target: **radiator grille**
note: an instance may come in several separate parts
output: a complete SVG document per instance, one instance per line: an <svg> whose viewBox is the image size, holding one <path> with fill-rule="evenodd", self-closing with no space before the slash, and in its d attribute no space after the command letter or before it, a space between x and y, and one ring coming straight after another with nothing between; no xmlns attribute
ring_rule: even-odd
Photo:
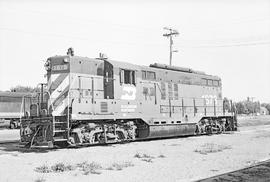
<svg viewBox="0 0 270 182"><path fill-rule="evenodd" d="M102 102L100 103L101 109L102 114L103 113L108 112L108 103L106 102Z"/></svg>

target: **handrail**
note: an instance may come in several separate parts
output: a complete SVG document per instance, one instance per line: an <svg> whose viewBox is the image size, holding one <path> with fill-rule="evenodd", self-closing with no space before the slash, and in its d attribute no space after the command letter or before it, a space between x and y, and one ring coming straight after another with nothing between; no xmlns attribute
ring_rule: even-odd
<svg viewBox="0 0 270 182"><path fill-rule="evenodd" d="M32 98L32 94L31 96L28 92L28 94L23 95L21 104L20 115L20 120L21 122L22 114L21 114L23 111L23 115L25 118L25 98L26 96L30 96L30 98Z"/></svg>

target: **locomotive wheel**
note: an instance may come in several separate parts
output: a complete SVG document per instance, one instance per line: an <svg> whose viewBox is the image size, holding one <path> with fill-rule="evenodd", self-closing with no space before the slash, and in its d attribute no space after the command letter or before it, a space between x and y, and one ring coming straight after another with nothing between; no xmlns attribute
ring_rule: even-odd
<svg viewBox="0 0 270 182"><path fill-rule="evenodd" d="M202 130L198 124L196 124L196 128L195 133L196 135L200 135Z"/></svg>
<svg viewBox="0 0 270 182"><path fill-rule="evenodd" d="M221 125L220 124L216 124L217 130L218 135L219 134L222 133L222 129L223 130Z"/></svg>
<svg viewBox="0 0 270 182"><path fill-rule="evenodd" d="M15 123L10 123L10 129L15 129L16 127Z"/></svg>
<svg viewBox="0 0 270 182"><path fill-rule="evenodd" d="M213 132L212 127L213 126L209 125L205 127L206 133L206 134L211 135Z"/></svg>
<svg viewBox="0 0 270 182"><path fill-rule="evenodd" d="M74 145L75 144L75 140L74 137L70 136L68 142L70 145Z"/></svg>
<svg viewBox="0 0 270 182"><path fill-rule="evenodd" d="M89 142L91 144L96 144L101 142L98 136L100 133L93 133L95 132L91 133L90 139Z"/></svg>
<svg viewBox="0 0 270 182"><path fill-rule="evenodd" d="M91 143L89 144L93 144L97 142L95 142L96 138L96 135L98 134L94 133L90 138L89 142Z"/></svg>
<svg viewBox="0 0 270 182"><path fill-rule="evenodd" d="M124 134L120 131L118 131L116 132L117 138L117 140L120 141L124 141L126 139Z"/></svg>

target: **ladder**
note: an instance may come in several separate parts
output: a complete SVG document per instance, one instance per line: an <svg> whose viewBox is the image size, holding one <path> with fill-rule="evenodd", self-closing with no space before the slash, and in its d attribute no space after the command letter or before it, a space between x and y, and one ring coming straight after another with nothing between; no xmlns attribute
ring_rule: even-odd
<svg viewBox="0 0 270 182"><path fill-rule="evenodd" d="M69 125L70 113L69 105L67 106L68 110L67 115L59 116L55 116L53 119L53 141L56 142L67 142L69 139ZM68 100L68 104L69 102L69 91L67 96ZM54 110L53 104L51 104L53 109Z"/></svg>
<svg viewBox="0 0 270 182"><path fill-rule="evenodd" d="M53 122L53 138L54 142L63 142L68 141L69 135L69 125L68 118L65 116L62 116L58 118L61 118L61 120L59 119L55 119L54 117Z"/></svg>

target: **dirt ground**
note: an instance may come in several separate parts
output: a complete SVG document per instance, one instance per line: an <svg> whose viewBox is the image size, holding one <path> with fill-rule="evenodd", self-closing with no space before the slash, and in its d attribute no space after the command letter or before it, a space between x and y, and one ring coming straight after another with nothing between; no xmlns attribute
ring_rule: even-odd
<svg viewBox="0 0 270 182"><path fill-rule="evenodd" d="M137 182L151 181L160 182L168 181L172 182L177 181L193 181L246 167L270 158L270 116L266 117L257 117L239 118L239 131L232 133L228 133L219 135L178 138L120 144L72 149L42 150L28 150L18 147L17 144L0 144L0 181L33 181L37 182L62 181L68 182L83 181L112 181L124 182L128 181ZM7 135L9 131L12 133L16 130L0 130L0 138Z"/></svg>

